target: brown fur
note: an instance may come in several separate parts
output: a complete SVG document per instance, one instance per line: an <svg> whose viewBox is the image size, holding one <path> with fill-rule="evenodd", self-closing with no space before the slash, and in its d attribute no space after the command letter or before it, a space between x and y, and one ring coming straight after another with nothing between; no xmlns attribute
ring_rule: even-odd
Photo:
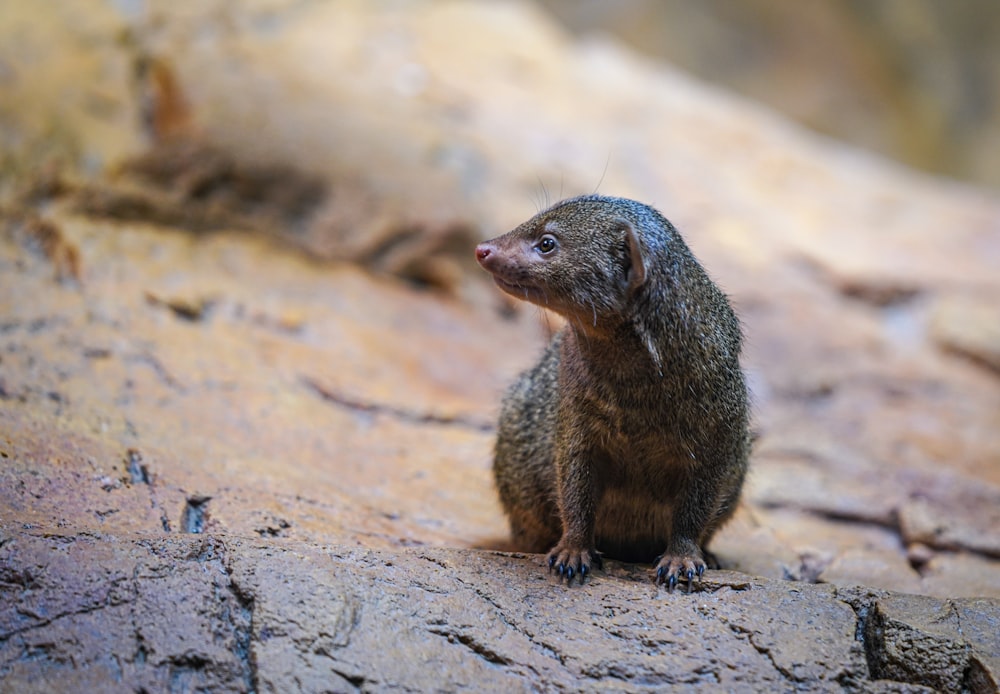
<svg viewBox="0 0 1000 694"><path fill-rule="evenodd" d="M628 561L657 561L656 578L672 588L679 579L690 582L705 570L703 548L735 509L748 465L748 396L740 364L741 328L727 298L708 277L671 223L647 205L619 198L584 196L559 203L508 233L478 246L477 257L504 292L556 311L568 319L567 327L555 336L539 363L520 377L503 400L493 469L502 503L509 517L513 541L523 550L548 553L549 565L568 578L587 574L602 554Z"/></svg>

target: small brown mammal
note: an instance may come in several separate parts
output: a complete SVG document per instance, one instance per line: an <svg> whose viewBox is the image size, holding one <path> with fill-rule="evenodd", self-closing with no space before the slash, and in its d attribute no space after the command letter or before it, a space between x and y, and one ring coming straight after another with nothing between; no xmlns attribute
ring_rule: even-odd
<svg viewBox="0 0 1000 694"><path fill-rule="evenodd" d="M503 399L493 469L500 497L511 524L512 539L520 550L548 553L548 565L568 580L579 574L581 582L603 555L627 561L657 561L655 579L672 589L680 579L690 586L705 570L704 546L735 510L748 465L750 439L747 389L739 361L742 337L739 322L725 295L709 278L672 224L653 208L631 200L593 195L559 202L513 230L476 247L477 259L504 292L561 313L568 325L555 336L538 364L520 376Z"/></svg>

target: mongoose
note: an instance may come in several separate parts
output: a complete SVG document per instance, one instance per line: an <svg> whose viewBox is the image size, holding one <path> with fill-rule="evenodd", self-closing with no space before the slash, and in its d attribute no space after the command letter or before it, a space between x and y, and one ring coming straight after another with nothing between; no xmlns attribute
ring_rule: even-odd
<svg viewBox="0 0 1000 694"><path fill-rule="evenodd" d="M502 403L493 469L500 498L509 518L513 542L522 550L547 553L548 566L569 582L601 566L601 554L629 562L656 562L654 580L672 589L686 579L689 590L706 568L704 546L735 510L748 465L749 445L748 393L740 364L741 326L726 296L709 278L672 224L652 207L628 199L591 195L559 202L513 230L476 247L477 259L504 292L560 313L568 322L551 342L538 364L521 375L508 391Z"/></svg>

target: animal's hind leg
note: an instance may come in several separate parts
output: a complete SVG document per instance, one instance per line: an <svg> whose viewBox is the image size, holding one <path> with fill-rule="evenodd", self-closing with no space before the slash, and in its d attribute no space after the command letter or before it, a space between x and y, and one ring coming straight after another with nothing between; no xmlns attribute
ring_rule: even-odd
<svg viewBox="0 0 1000 694"><path fill-rule="evenodd" d="M516 550L532 553L544 553L549 551L558 541L560 534L559 522L546 522L533 513L525 511L515 511L510 514L511 535L513 544Z"/></svg>

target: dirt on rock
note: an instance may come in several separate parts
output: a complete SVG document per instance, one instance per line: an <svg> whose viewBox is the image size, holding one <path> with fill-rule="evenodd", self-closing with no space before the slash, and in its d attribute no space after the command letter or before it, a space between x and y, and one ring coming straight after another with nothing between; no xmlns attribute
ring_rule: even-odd
<svg viewBox="0 0 1000 694"><path fill-rule="evenodd" d="M130 10L93 0L59 12L32 12L28 4L0 7L1 143L0 180L0 688L6 691L649 690L675 685L733 690L996 691L1000 674L1000 379L996 366L1000 252L1000 200L918 174L808 135L771 114L606 43L575 43L529 4L249 2L238 11L216 2L185 9L156 1ZM714 278L731 294L745 324L757 439L744 503L711 547L722 565L694 595L655 589L648 568L611 562L585 585L567 588L546 574L539 556L512 553L490 472L496 412L505 385L535 360L556 322L534 309L507 303L471 265L473 244L532 215L543 186L564 196L594 189L639 198L673 218ZM88 60L42 50L55 41ZM46 141L40 122L59 122L58 137Z"/></svg>

